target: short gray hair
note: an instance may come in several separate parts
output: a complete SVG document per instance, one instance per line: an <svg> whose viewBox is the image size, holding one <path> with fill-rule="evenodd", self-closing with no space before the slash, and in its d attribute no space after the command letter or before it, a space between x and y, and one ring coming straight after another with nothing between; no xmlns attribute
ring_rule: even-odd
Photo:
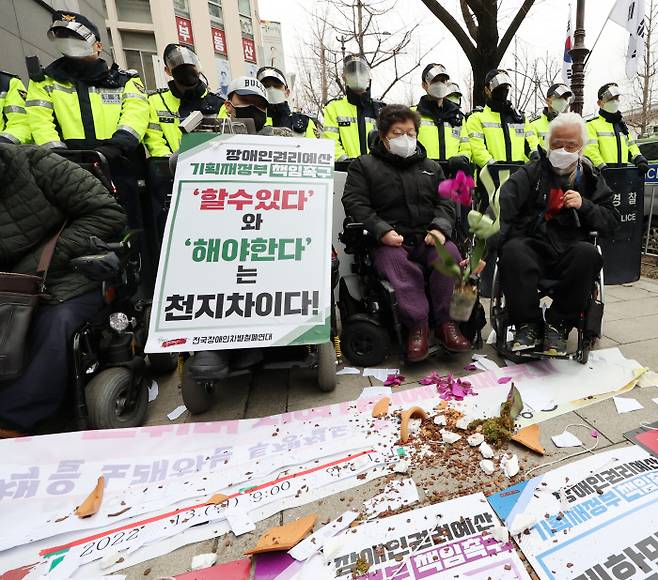
<svg viewBox="0 0 658 580"><path fill-rule="evenodd" d="M583 147L587 145L589 138L585 121L580 115L574 112L559 113L550 123L545 141L545 148L548 152L550 148L550 141L553 133L556 129L572 125L577 125L581 130L581 136Z"/></svg>

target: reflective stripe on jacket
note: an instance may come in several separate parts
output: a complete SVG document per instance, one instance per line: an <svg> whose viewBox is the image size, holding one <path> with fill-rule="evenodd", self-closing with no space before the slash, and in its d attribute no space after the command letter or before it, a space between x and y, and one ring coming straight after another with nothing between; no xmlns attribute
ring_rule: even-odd
<svg viewBox="0 0 658 580"><path fill-rule="evenodd" d="M95 141L109 139L119 132L124 139L129 134L135 146L142 141L149 121L149 108L146 94L139 78L125 75L126 81L124 85L110 88L90 86L80 82L78 87L71 81L57 81L47 75L43 81L30 80L26 101L27 116L34 140L36 144L51 147L60 147L69 140L85 140L92 146Z"/></svg>
<svg viewBox="0 0 658 580"><path fill-rule="evenodd" d="M26 91L22 81L18 78L0 71L0 136L10 142L16 144L22 144L29 143L31 139L31 134L25 108L25 99Z"/></svg>
<svg viewBox="0 0 658 580"><path fill-rule="evenodd" d="M641 152L634 140L624 133L618 130L619 127L600 116L597 116L586 123L589 139L583 153L589 158L596 167L606 164L626 164L633 161Z"/></svg>
<svg viewBox="0 0 658 580"><path fill-rule="evenodd" d="M335 159L359 157L362 153L362 144L364 152L368 152L367 138L369 133L376 127L375 119L370 117L363 117L365 128L364 135L365 143L361 144L359 136L359 120L357 116L357 106L348 102L347 96L328 102L323 111L323 137L335 140Z"/></svg>
<svg viewBox="0 0 658 580"><path fill-rule="evenodd" d="M538 143L536 135L525 117L521 123L512 123L502 122L500 113L492 111L489 106L485 106L481 112L475 112L468 117L466 125L469 136L472 160L478 167L482 167L490 161L505 162L525 162L529 159L526 154L526 144L532 152L536 149Z"/></svg>

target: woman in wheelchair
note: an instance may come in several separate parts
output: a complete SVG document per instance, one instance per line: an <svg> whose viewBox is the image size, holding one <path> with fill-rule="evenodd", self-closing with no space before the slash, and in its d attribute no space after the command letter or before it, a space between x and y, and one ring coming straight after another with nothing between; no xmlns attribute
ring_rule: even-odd
<svg viewBox="0 0 658 580"><path fill-rule="evenodd" d="M363 223L376 242L371 252L374 265L379 275L388 280L395 290L400 319L407 332L407 357L410 362L420 361L428 357L430 306L426 292L426 276L428 280L431 317L439 341L448 351L459 352L468 350L472 347L449 315L449 305L454 285L453 281L430 266L438 258L430 231L437 236L457 261L461 260L458 249L450 239L455 225L456 211L453 203L438 196L438 185L444 176L439 164L427 158L425 150L416 140L421 118L416 113L404 105L389 105L382 110L377 121L378 134L368 155L362 155L350 165L342 199L346 214Z"/></svg>
<svg viewBox="0 0 658 580"><path fill-rule="evenodd" d="M45 293L32 318L25 348L25 358L21 376L10 381L0 379L0 438L33 431L39 423L57 412L70 386L70 344L75 330L99 311L102 302L99 284L74 271L69 261L88 252L90 237L95 235L108 240L119 239L126 225L126 213L99 181L84 169L44 148L32 146L0 145L0 271L34 275L44 246L61 228L45 282ZM4 344L12 330L8 312L3 309L0 313L0 344Z"/></svg>
<svg viewBox="0 0 658 580"><path fill-rule="evenodd" d="M565 356L569 331L576 325L588 302L596 279L603 265L603 260L595 244L587 240L592 231L603 237L612 235L620 222L619 214L613 205L613 193L600 174L582 154L588 138L584 120L576 113L562 113L550 123L546 141L546 152L540 148L540 158L527 164L512 175L500 190L501 217L499 270L501 286L509 313L509 322L516 327L511 350L518 352L542 346L545 353ZM538 290L539 282L545 278L555 281L551 290L552 303L543 321Z"/></svg>

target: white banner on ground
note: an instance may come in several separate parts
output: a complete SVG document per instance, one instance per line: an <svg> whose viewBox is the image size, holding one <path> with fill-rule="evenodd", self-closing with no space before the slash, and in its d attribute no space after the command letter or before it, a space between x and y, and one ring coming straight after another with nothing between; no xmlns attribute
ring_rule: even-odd
<svg viewBox="0 0 658 580"><path fill-rule="evenodd" d="M123 535L102 542L101 547L116 540L115 549L128 540L129 531L140 527L143 520L173 511L186 510L218 492L229 494L277 481L283 474L295 474L342 456L373 450L386 460L392 457L399 434L394 412L416 405L432 412L440 401L435 385L393 392L390 418L374 420L370 415L375 398L368 398L255 419L155 426L133 429L79 432L0 441L0 513L3 521L11 521L13 525L0 528L0 572L36 562L40 552L76 542L85 547L94 535L98 541L121 528ZM537 384L563 402L572 391L578 395L625 388L639 368L636 362L624 359L617 349L598 351L587 368L577 363L549 362L532 363L468 376L478 394L454 405L474 417L496 414L509 389L509 382L498 383L504 375L510 375L523 393ZM126 561L136 563L193 541L225 533L223 520L208 520L208 525L194 526L164 541L153 542L134 552ZM102 473L107 479L101 511L91 518L80 519L72 513L89 493ZM522 422L529 423L588 404L583 402L561 403L549 412L536 413L526 408ZM298 499L279 492L277 501L269 504L270 513L314 500L313 494L303 492ZM343 476L338 481L319 489L318 494L335 493L336 485L351 487L360 484L347 471L326 468ZM576 386L570 377L577 372L578 382ZM269 497L255 494L262 502ZM367 478L377 476L366 470ZM250 513L253 522L260 517ZM303 486L302 477L294 477Z"/></svg>
<svg viewBox="0 0 658 580"><path fill-rule="evenodd" d="M516 541L542 580L636 578L654 578L658 573L658 460L639 447L631 446L599 453L514 486L488 498L492 506L510 528L517 521L536 522L528 533L521 534Z"/></svg>
<svg viewBox="0 0 658 580"><path fill-rule="evenodd" d="M308 561L295 578L299 579L352 578L352 572L359 564L368 570L358 577L370 580L415 579L449 579L484 578L512 580L530 578L511 544L502 544L494 539L490 531L498 522L484 495L478 493L366 523L341 533L332 540L334 554L325 556L327 562L318 556Z"/></svg>
<svg viewBox="0 0 658 580"><path fill-rule="evenodd" d="M178 160L171 204L167 220L153 301L147 352L194 351L321 343L329 340L331 289L330 272L331 218L333 199L333 146L326 140L201 133L184 135Z"/></svg>

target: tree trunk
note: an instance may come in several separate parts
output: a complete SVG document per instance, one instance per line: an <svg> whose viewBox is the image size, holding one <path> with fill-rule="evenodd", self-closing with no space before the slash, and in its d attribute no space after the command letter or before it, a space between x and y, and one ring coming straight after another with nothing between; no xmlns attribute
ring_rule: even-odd
<svg viewBox="0 0 658 580"><path fill-rule="evenodd" d="M483 54L479 54L475 62L471 62L471 66L473 71L473 106L483 106L485 103L485 77L489 71L498 67L500 62L495 53L490 51Z"/></svg>

